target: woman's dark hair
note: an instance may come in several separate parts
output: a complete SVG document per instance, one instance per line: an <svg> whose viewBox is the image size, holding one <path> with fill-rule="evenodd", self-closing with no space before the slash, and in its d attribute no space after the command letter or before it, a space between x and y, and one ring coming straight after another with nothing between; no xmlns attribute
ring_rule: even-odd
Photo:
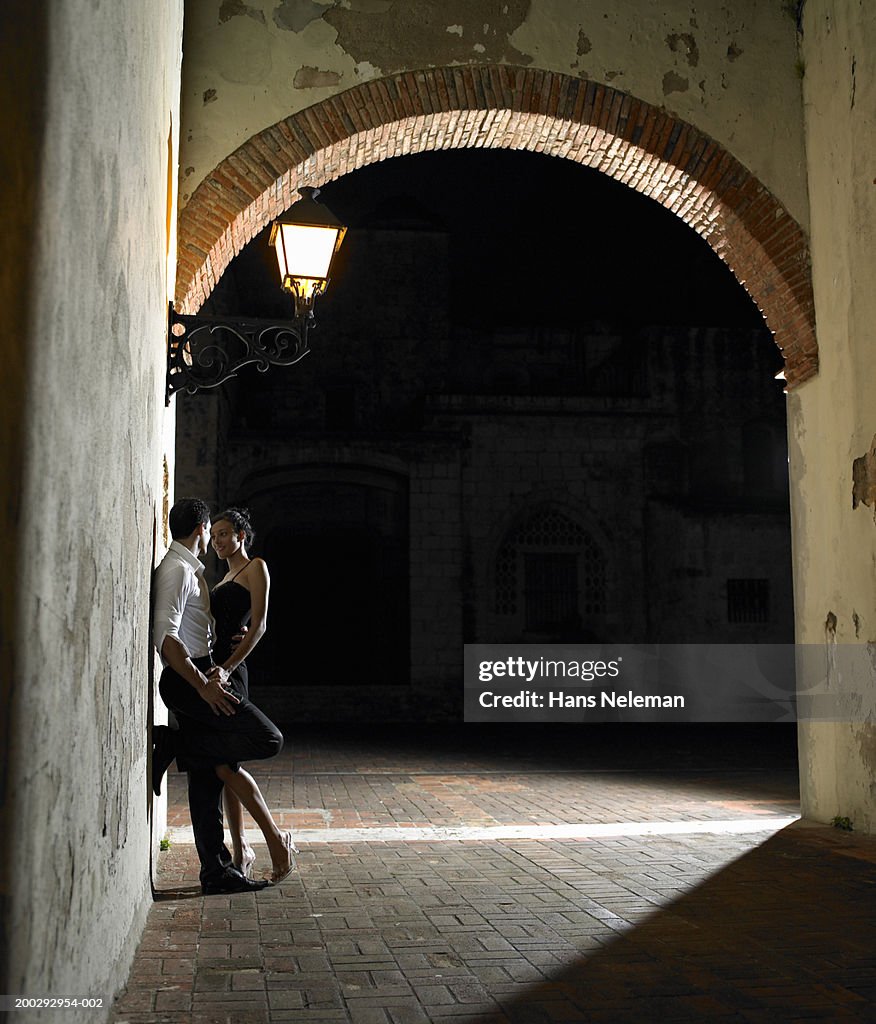
<svg viewBox="0 0 876 1024"><path fill-rule="evenodd" d="M200 526L207 523L210 519L210 509L206 502L198 498L182 498L176 501L169 514L169 527L172 539L179 540L188 537Z"/></svg>
<svg viewBox="0 0 876 1024"><path fill-rule="evenodd" d="M247 547L251 547L255 535L250 520L250 514L247 508L230 507L213 517L213 522L215 523L221 520L226 520L230 523L237 534L243 531L245 535L244 542Z"/></svg>

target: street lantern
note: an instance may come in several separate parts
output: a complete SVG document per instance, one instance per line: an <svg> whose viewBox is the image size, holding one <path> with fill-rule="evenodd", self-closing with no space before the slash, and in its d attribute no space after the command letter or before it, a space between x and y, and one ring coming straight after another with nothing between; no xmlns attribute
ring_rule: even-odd
<svg viewBox="0 0 876 1024"><path fill-rule="evenodd" d="M271 226L270 244L275 248L283 289L294 296L296 315L312 315L314 300L324 293L329 282L332 262L344 239L346 228L327 208L316 201L320 189L305 186L299 189L302 198Z"/></svg>
<svg viewBox="0 0 876 1024"><path fill-rule="evenodd" d="M235 376L243 366L254 364L264 373L271 366L290 366L309 353L308 334L315 326L313 308L315 299L324 293L329 282L333 259L347 230L326 207L315 200L320 190L305 186L298 189L301 197L271 228L270 241L277 254L281 288L293 296L295 317L290 321L244 320L177 314L170 303L169 314L166 401L177 391L195 392L216 387Z"/></svg>

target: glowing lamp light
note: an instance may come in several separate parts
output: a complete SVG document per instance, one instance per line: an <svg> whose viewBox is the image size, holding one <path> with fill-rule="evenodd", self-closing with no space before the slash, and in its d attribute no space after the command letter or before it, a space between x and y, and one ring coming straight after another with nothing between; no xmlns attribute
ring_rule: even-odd
<svg viewBox="0 0 876 1024"><path fill-rule="evenodd" d="M302 198L271 226L270 244L275 248L283 289L294 296L296 315L311 315L315 298L324 293L329 282L332 262L344 239L346 229L329 210L315 201L320 189L304 186L299 189Z"/></svg>

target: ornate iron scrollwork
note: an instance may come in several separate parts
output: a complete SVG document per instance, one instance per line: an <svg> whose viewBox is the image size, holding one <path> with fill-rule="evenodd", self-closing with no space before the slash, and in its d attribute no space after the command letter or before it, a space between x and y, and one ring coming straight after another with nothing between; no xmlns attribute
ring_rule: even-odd
<svg viewBox="0 0 876 1024"><path fill-rule="evenodd" d="M171 304L169 313L168 346L168 363L166 397L168 404L172 395L180 390L192 394L199 390L217 387L237 374L242 367L254 363L262 373L272 366L289 366L298 362L309 352L308 333L315 326L312 312L289 322L278 322L263 320L228 320L218 317L178 315Z"/></svg>

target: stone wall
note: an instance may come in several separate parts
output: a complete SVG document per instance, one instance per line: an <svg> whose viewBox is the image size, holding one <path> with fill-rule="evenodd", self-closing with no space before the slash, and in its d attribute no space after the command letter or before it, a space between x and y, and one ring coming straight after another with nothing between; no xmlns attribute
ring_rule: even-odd
<svg viewBox="0 0 876 1024"><path fill-rule="evenodd" d="M760 331L674 330L642 330L641 339L625 338L622 349L641 352L640 379L629 373L613 383L626 391L609 395L451 395L433 402L433 415L445 428L456 427L468 440L463 489L464 527L471 564L472 637L480 642L536 642L555 638L526 631L520 579L513 610L497 607L497 557L522 522L543 510L553 511L581 530L587 541L561 537L531 549L577 550L580 568L580 638L591 641L698 643L789 642L792 632L788 499L781 400L770 374L768 338ZM734 623L728 619L727 580L766 580L770 597L764 621ZM771 479L745 471L744 436L749 423L773 426L771 453L757 440ZM586 562L605 581L591 610L587 611ZM538 361L534 350L524 362L532 369ZM520 558L512 570L523 575ZM666 451L678 455L669 466Z"/></svg>
<svg viewBox="0 0 876 1024"><path fill-rule="evenodd" d="M784 395L773 377L777 357L765 329L641 328L582 322L571 327L454 325L447 272L454 253L447 234L424 228L351 228L344 278L326 296L312 355L292 368L245 372L220 395L183 396L179 410L177 488L202 493L218 505L243 502L254 511L258 553L268 560L273 578L268 634L249 662L257 701L277 720L458 720L464 642L788 642L792 635ZM385 645L383 677L346 656L350 647L380 645L384 638L359 631L361 622L386 595L377 571L365 601L350 600L360 583L326 542L345 544L355 530L395 536L406 551L407 617ZM564 552L578 557L578 621L539 630L526 624L525 557ZM556 543L517 544L512 554L515 595L511 608L496 607L501 551L518 529L543 511L563 517ZM231 315L263 296L248 284L261 263L250 249L225 277L211 300ZM762 621L728 622L728 580L765 581L770 596ZM407 494L404 521L378 522L365 495L389 490L388 476ZM336 423L329 399L334 387L349 387L349 418ZM598 602L588 599L591 547L604 578ZM401 282L389 309L370 300L382 281ZM367 545L350 545L349 561L367 561Z"/></svg>
<svg viewBox="0 0 876 1024"><path fill-rule="evenodd" d="M789 399L791 474L800 495L793 504L797 641L820 650L819 669L828 663L828 654L844 675L830 679L830 690L852 689L857 697L839 711L842 721L805 724L800 728L801 778L804 815L826 822L838 815L851 818L857 830L876 830L876 674L873 652L876 641L876 526L872 496L872 458L865 461L876 433L873 325L876 320L876 188L873 171L876 164L876 13L869 3L838 4L809 0L804 9L802 48L814 285L821 366L819 375ZM817 674L799 680L803 687L820 681ZM856 488L854 464L858 458L862 473Z"/></svg>
<svg viewBox="0 0 876 1024"><path fill-rule="evenodd" d="M23 73L4 79L0 108L8 142L3 157L12 164L11 238L5 231L1 309L15 323L12 340L18 355L5 365L4 444L11 429L22 461L12 471L2 515L8 550L16 553L4 593L3 705L6 711L2 821L6 993L101 997L104 1010L64 1011L65 1020L95 1020L107 1017L114 993L124 982L150 901L150 789L147 776L147 725L151 711L149 622L150 568L162 542L161 520L165 503L162 457L169 427L163 399L168 266L176 262L173 248L182 4L61 0L50 5L4 4L2 31L4 64Z"/></svg>

